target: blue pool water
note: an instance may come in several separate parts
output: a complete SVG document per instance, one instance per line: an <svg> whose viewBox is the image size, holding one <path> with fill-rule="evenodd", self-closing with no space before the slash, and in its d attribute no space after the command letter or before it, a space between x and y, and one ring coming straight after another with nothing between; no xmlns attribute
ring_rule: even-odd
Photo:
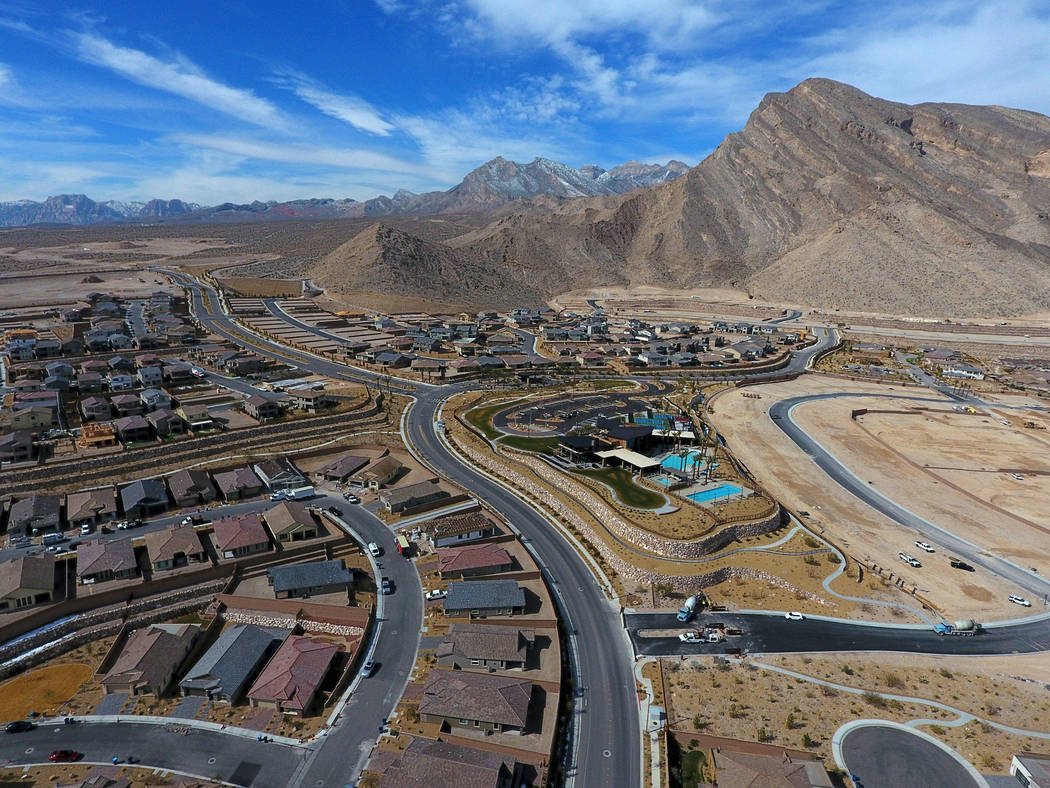
<svg viewBox="0 0 1050 788"><path fill-rule="evenodd" d="M672 454L666 457L661 463L662 467L688 473L698 466L702 467L704 463L701 457L701 453L697 451L691 451L684 457Z"/></svg>
<svg viewBox="0 0 1050 788"><path fill-rule="evenodd" d="M687 497L695 502L702 503L721 498L727 497L741 492L741 488L735 486L730 484L725 484L715 488L690 494Z"/></svg>

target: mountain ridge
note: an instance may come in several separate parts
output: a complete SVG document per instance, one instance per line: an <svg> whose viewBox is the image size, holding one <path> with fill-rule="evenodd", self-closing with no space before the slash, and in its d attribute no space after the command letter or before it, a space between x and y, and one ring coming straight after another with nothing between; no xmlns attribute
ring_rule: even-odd
<svg viewBox="0 0 1050 788"><path fill-rule="evenodd" d="M30 200L0 202L0 227L15 227L45 224L89 225L158 220L193 222L265 221L299 219L353 218L454 213L485 213L501 207L514 200L545 195L566 199L603 194L613 194L677 178L689 168L685 164L672 160L666 165L648 165L631 161L607 171L587 164L588 171L538 157L528 164L521 164L496 157L467 174L462 182L448 190L416 194L400 188L393 196L380 195L363 201L333 198L311 198L280 202L222 203L211 207L177 200L154 199L146 202L95 201L83 194L54 195L41 202Z"/></svg>

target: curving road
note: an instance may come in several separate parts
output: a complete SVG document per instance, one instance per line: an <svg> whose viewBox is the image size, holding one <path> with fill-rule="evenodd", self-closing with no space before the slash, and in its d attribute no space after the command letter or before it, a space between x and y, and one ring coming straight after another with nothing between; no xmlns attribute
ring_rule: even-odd
<svg viewBox="0 0 1050 788"><path fill-rule="evenodd" d="M513 494L468 467L446 449L433 430L441 402L470 384L431 387L395 379L395 385L416 395L405 421L405 438L422 459L442 475L472 491L516 527L535 554L556 597L561 601L563 619L573 634L571 656L578 670L580 684L573 723L575 758L569 769L570 778L582 786L639 784L641 772L637 695L630 650L625 639L617 609L610 604L583 560L545 518ZM176 271L165 271L191 292L196 317L206 329L268 357L291 358L305 369L335 378L375 384L383 377L368 371L349 368L247 334L227 314L211 312L204 307L203 292L207 291L212 304L220 303L213 288ZM346 722L347 733L340 737L330 735L313 758L302 784L316 784L317 779L345 781L350 772L344 759L351 748L341 739L374 742L380 725ZM400 690L379 697L374 705L384 708L384 716L392 710L400 696ZM396 648L396 640L388 637L379 639Z"/></svg>
<svg viewBox="0 0 1050 788"><path fill-rule="evenodd" d="M1050 593L1050 581L1012 562L997 556L912 512L886 496L856 475L794 421L792 412L802 404L843 397L886 399L944 403L944 400L903 395L843 392L799 396L779 401L770 406L768 412L771 419L834 482L855 497L898 524L916 530L916 538L934 543L945 552L950 553L1005 579L1009 580L1035 597L1041 599ZM940 560L948 560L946 556L940 556Z"/></svg>

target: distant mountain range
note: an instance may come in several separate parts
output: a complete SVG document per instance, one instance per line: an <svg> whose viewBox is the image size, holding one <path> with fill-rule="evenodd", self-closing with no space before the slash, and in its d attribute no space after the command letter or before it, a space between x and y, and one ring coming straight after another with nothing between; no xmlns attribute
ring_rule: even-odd
<svg viewBox="0 0 1050 788"><path fill-rule="evenodd" d="M768 301L877 312L946 316L1016 315L1050 311L1050 117L1006 107L935 103L908 105L872 97L851 86L825 79L808 79L787 92L767 94L741 131L729 134L710 156L679 179L628 193L561 201L542 196L510 203L493 214L487 225L427 247L405 234L372 227L339 247L310 273L337 293L370 289L436 300L460 294L463 282L474 282L473 302L497 305L540 301L565 291L613 285L674 288L733 287Z"/></svg>
<svg viewBox="0 0 1050 788"><path fill-rule="evenodd" d="M544 158L521 164L497 157L468 174L461 183L451 189L420 194L399 190L392 197L382 196L364 201L348 199L311 199L280 202L225 203L214 206L205 206L176 199L141 202L95 201L84 195L57 195L40 202L25 200L0 203L0 228L42 224L81 225L169 221L192 222L268 221L273 220L376 217L412 214L453 214L490 212L515 200L544 196L565 199L588 196L612 195L673 180L687 171L688 166L675 160L663 165L650 165L632 161L607 170L590 164L578 169Z"/></svg>

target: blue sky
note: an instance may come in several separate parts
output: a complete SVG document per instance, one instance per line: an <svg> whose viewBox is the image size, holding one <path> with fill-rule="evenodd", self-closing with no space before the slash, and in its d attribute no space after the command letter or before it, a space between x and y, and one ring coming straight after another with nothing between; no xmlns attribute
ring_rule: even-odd
<svg viewBox="0 0 1050 788"><path fill-rule="evenodd" d="M765 92L786 90L808 76L832 77L893 100L995 103L1050 113L1050 6L1045 2L886 2L687 0L261 0L183 0L163 5L121 0L96 5L54 0L5 0L0 9L0 201L82 191L97 199L179 198L204 203L314 197L366 198L404 188L417 192L451 187L471 169L497 155L523 162L542 155L576 166L592 163L608 167L632 158L656 163L673 157L695 165L729 132L739 129Z"/></svg>

